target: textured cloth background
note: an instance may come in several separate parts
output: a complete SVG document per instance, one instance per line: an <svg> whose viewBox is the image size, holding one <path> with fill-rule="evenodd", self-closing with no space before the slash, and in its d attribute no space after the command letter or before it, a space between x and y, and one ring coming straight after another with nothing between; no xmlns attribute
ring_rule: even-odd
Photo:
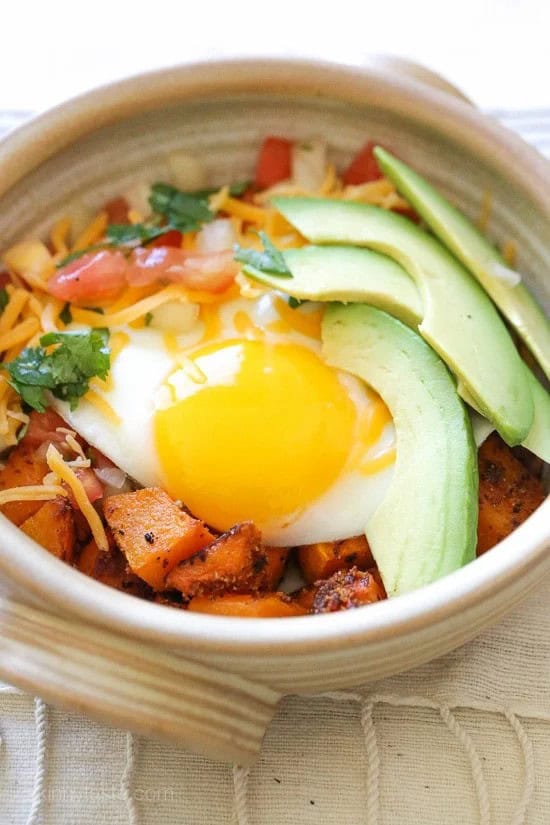
<svg viewBox="0 0 550 825"><path fill-rule="evenodd" d="M287 697L281 704L266 736L260 759L250 774L155 742L144 740L50 708L8 687L0 688L0 825L234 825L410 825L548 825L550 819L550 585L547 581L527 603L496 627L454 653L411 672L353 692L316 697ZM505 123L550 154L550 112L496 112ZM0 131L10 127L22 113L0 113Z"/></svg>

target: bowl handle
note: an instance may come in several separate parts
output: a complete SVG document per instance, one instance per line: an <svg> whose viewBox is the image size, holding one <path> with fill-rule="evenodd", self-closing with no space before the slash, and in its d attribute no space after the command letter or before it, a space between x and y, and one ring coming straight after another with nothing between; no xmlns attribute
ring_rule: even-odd
<svg viewBox="0 0 550 825"><path fill-rule="evenodd" d="M370 68L399 75L404 78L446 93L457 98L473 106L475 105L461 90L441 75L414 61L392 55L380 54L374 54L367 57L365 63Z"/></svg>
<svg viewBox="0 0 550 825"><path fill-rule="evenodd" d="M76 621L63 618L0 596L0 677L30 693L37 694L53 704L144 735L166 740L215 759L250 765L258 754L263 736L282 694L235 674L222 672L194 661L165 653L155 648Z"/></svg>

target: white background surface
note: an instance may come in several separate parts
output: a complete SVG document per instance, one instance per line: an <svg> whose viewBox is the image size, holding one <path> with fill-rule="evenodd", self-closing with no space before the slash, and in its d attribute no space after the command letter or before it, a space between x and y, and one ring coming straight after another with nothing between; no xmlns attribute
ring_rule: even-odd
<svg viewBox="0 0 550 825"><path fill-rule="evenodd" d="M268 2L245 0L157 0L149 3L124 0L96 0L86 3L62 0L4 0L0 4L0 108L40 110L88 88L138 71L200 58L235 55L300 55L360 63L369 52L396 53L419 61L445 74L482 107L515 108L550 107L550 0L339 0L335 3L306 0L279 0Z"/></svg>

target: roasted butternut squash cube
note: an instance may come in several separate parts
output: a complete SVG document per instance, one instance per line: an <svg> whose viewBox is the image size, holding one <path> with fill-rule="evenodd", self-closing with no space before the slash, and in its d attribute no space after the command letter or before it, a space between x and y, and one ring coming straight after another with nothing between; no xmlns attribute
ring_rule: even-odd
<svg viewBox="0 0 550 825"><path fill-rule="evenodd" d="M282 550L276 548L272 549L263 547L260 533L252 522L242 522L217 538L207 547L177 565L168 576L167 586L180 591L185 598L201 595L228 592L247 592L271 589L273 580L279 576L281 569Z"/></svg>
<svg viewBox="0 0 550 825"><path fill-rule="evenodd" d="M76 538L74 512L67 498L60 496L49 501L41 502L40 508L20 525L21 530L55 556L63 561L72 562L75 548Z"/></svg>
<svg viewBox="0 0 550 825"><path fill-rule="evenodd" d="M188 558L210 543L214 538L203 522L192 517L185 512L160 488L145 488L134 492L115 495L106 499L104 505L104 516L112 531L115 542L125 556L132 571L156 590L164 589L167 575L181 561Z"/></svg>
<svg viewBox="0 0 550 825"><path fill-rule="evenodd" d="M190 601L188 607L189 611L209 614L250 618L279 618L306 615L307 611L299 604L283 593L276 592L263 594L229 594L211 597L207 596L197 596Z"/></svg>
<svg viewBox="0 0 550 825"><path fill-rule="evenodd" d="M484 442L478 453L479 477L479 506L477 554L480 555L505 538L526 519L543 502L545 495L541 480L529 471L495 432Z"/></svg>
<svg viewBox="0 0 550 825"><path fill-rule="evenodd" d="M362 535L339 541L324 542L308 545L304 545L297 548L298 561L305 579L310 584L329 577L339 570L348 570L355 566L362 570L372 567L374 563L371 551L365 536Z"/></svg>
<svg viewBox="0 0 550 825"><path fill-rule="evenodd" d="M5 490L14 487L34 485L40 485L45 475L49 473L49 468L46 462L45 457L35 451L34 447L24 446L23 443L13 449L5 466L0 471L0 490ZM43 501L32 501L26 500L7 503L0 508L2 513L11 521L18 526L40 509L44 503Z"/></svg>

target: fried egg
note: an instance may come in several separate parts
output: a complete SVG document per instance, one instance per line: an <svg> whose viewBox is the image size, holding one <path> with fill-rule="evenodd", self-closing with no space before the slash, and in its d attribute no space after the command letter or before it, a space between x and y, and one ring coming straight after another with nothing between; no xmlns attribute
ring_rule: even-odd
<svg viewBox="0 0 550 825"><path fill-rule="evenodd" d="M395 430L388 411L379 397L358 380L325 364L322 355L321 333L322 305L308 303L291 309L286 298L272 291L246 298L232 290L221 301L185 307L184 323L170 325L170 307L154 314L151 327L121 327L111 330L112 367L106 382L93 379L91 391L73 412L60 402L56 408L75 430L143 486L160 486L216 530L224 530L241 521L252 519L261 530L266 543L278 547L342 539L362 533L368 520L385 495L393 474Z"/></svg>

